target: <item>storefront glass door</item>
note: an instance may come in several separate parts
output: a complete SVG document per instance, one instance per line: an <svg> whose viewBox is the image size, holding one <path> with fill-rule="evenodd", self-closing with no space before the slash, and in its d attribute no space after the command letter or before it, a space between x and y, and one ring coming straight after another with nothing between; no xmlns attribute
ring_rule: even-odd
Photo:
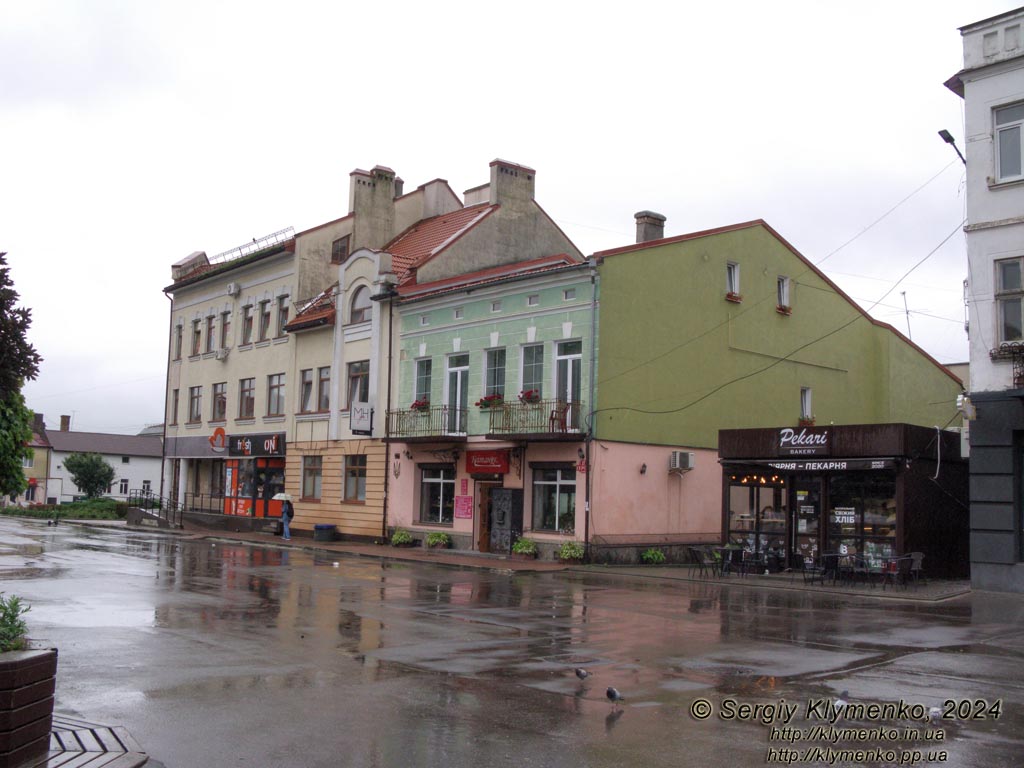
<svg viewBox="0 0 1024 768"><path fill-rule="evenodd" d="M811 476L796 476L792 490L791 511L791 551L796 558L802 558L805 563L818 561L819 556L821 501L821 479Z"/></svg>
<svg viewBox="0 0 1024 768"><path fill-rule="evenodd" d="M746 552L765 556L780 567L784 567L787 548L787 526L784 501L785 480L781 477L752 474L731 477L729 493L729 543L743 547Z"/></svg>

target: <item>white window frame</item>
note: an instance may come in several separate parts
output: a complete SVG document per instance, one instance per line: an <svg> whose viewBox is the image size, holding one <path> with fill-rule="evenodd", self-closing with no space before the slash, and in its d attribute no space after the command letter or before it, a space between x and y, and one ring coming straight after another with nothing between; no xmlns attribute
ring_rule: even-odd
<svg viewBox="0 0 1024 768"><path fill-rule="evenodd" d="M425 400L430 403L431 397L432 373L432 358L422 358L414 361L414 400Z"/></svg>
<svg viewBox="0 0 1024 768"><path fill-rule="evenodd" d="M491 303L491 312L500 312L502 309L502 300L496 300Z"/></svg>
<svg viewBox="0 0 1024 768"><path fill-rule="evenodd" d="M34 450L30 448L27 452L27 455L23 456L22 463L23 468L34 468Z"/></svg>
<svg viewBox="0 0 1024 768"><path fill-rule="evenodd" d="M993 109L992 117L993 121L995 153L995 177L998 182L1006 182L1024 179L1024 101L1013 104L1004 105ZM1007 134L1016 131L1017 139L1018 165L1016 174L1003 175L1001 151L1003 134ZM1012 110L1019 110L1021 114L1017 119L1010 119L1003 123L999 122L999 112L1008 112Z"/></svg>
<svg viewBox="0 0 1024 768"><path fill-rule="evenodd" d="M463 434L466 430L466 425L462 419L468 419L468 389L470 358L469 352L459 352L446 356L445 365L444 401L448 408L446 431L452 434ZM465 357L465 364L452 365L453 361ZM453 376L456 387L452 388Z"/></svg>
<svg viewBox="0 0 1024 768"><path fill-rule="evenodd" d="M576 289L574 288L563 289L563 300L568 301L575 300L576 296Z"/></svg>
<svg viewBox="0 0 1024 768"><path fill-rule="evenodd" d="M997 336L1000 343L1024 340L1024 257L1019 256L1012 258L995 260L994 265L995 273L994 277L996 313ZM1015 303L1017 307L1017 324L1021 331L1016 338L1008 338L1006 332L1005 314L1009 306ZM1003 277L1002 266L1012 263L1017 265L1019 278L1017 286L1007 287L1003 285Z"/></svg>
<svg viewBox="0 0 1024 768"><path fill-rule="evenodd" d="M314 383L314 368L300 370L299 397L299 413L309 413L313 411Z"/></svg>
<svg viewBox="0 0 1024 768"><path fill-rule="evenodd" d="M539 306L539 298L540 300L539 294L533 294L527 296L527 306Z"/></svg>
<svg viewBox="0 0 1024 768"><path fill-rule="evenodd" d="M464 308L460 307L453 310L453 319L458 320L464 318Z"/></svg>
<svg viewBox="0 0 1024 768"><path fill-rule="evenodd" d="M740 266L738 263L729 261L726 266L726 289L727 293L739 295L741 293L740 288Z"/></svg>
<svg viewBox="0 0 1024 768"><path fill-rule="evenodd" d="M507 371L507 355L505 347L486 350L484 358L484 385L483 392L484 396L495 394L504 396Z"/></svg>
<svg viewBox="0 0 1024 768"><path fill-rule="evenodd" d="M813 412L812 387L801 387L800 394L800 419L813 419Z"/></svg>
<svg viewBox="0 0 1024 768"><path fill-rule="evenodd" d="M546 388L544 384L544 373L546 352L544 343L537 343L535 344L527 344L522 346L520 356L520 373L521 391L536 389L541 399ZM541 358L539 366L540 370L536 380L526 381L526 362L527 350L531 349L539 349Z"/></svg>
<svg viewBox="0 0 1024 768"><path fill-rule="evenodd" d="M365 286L359 286L354 293L349 308L349 323L353 325L357 324L368 323L372 320L372 303L369 288Z"/></svg>
<svg viewBox="0 0 1024 768"><path fill-rule="evenodd" d="M791 283L790 278L781 275L777 277L777 305L781 307L787 308L791 307Z"/></svg>

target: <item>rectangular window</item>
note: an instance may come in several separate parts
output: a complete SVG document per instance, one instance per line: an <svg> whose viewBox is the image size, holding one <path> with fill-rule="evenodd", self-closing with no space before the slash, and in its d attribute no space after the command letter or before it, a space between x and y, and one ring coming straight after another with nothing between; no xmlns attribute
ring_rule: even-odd
<svg viewBox="0 0 1024 768"><path fill-rule="evenodd" d="M253 308L250 304L242 308L243 317L242 320L242 339L241 343L244 345L251 343L253 334Z"/></svg>
<svg viewBox="0 0 1024 768"><path fill-rule="evenodd" d="M308 455L303 457L303 466L302 497L307 500L321 498L322 467L322 456L317 455L313 456Z"/></svg>
<svg viewBox="0 0 1024 768"><path fill-rule="evenodd" d="M228 349L231 345L230 327L231 328L231 314L230 310L225 312L221 313L220 336L220 349Z"/></svg>
<svg viewBox="0 0 1024 768"><path fill-rule="evenodd" d="M367 455L350 455L345 457L345 478L344 482L345 494L344 501L366 501L366 479Z"/></svg>
<svg viewBox="0 0 1024 768"><path fill-rule="evenodd" d="M226 421L226 408L227 404L226 395L227 382L213 383L212 390L212 397L213 401L212 406L211 421Z"/></svg>
<svg viewBox="0 0 1024 768"><path fill-rule="evenodd" d="M420 316L419 321L420 326L425 326L429 325L429 316L427 315L424 315Z"/></svg>
<svg viewBox="0 0 1024 768"><path fill-rule="evenodd" d="M189 423L196 423L201 421L201 398L202 386L194 386L189 388Z"/></svg>
<svg viewBox="0 0 1024 768"><path fill-rule="evenodd" d="M22 457L22 462L23 468L34 468L34 453L33 449L28 449L27 455Z"/></svg>
<svg viewBox="0 0 1024 768"><path fill-rule="evenodd" d="M574 300L576 297L576 290L577 289L573 288L563 290L563 300L569 301L570 300Z"/></svg>
<svg viewBox="0 0 1024 768"><path fill-rule="evenodd" d="M310 412L312 408L313 386L313 369L305 369L300 372L300 397L299 412L306 413Z"/></svg>
<svg viewBox="0 0 1024 768"><path fill-rule="evenodd" d="M214 350L215 332L215 316L211 315L206 317L206 339L205 352L210 352Z"/></svg>
<svg viewBox="0 0 1024 768"><path fill-rule="evenodd" d="M527 296L527 306L535 306L539 305L539 295L536 294Z"/></svg>
<svg viewBox="0 0 1024 768"><path fill-rule="evenodd" d="M180 324L175 326L174 333L174 349L173 360L181 360L182 348L183 327Z"/></svg>
<svg viewBox="0 0 1024 768"><path fill-rule="evenodd" d="M1024 337L1024 316L1022 316L1022 304L1024 304L1024 281L1022 277L1024 258L996 261L996 301L998 309L999 342L1021 341Z"/></svg>
<svg viewBox="0 0 1024 768"><path fill-rule="evenodd" d="M278 297L277 302L277 337L285 336L285 327L288 322L289 314L288 295Z"/></svg>
<svg viewBox="0 0 1024 768"><path fill-rule="evenodd" d="M490 395L495 394L504 395L506 353L505 349L486 350L485 388L484 395Z"/></svg>
<svg viewBox="0 0 1024 768"><path fill-rule="evenodd" d="M445 465L434 467L424 467L421 471L419 523L445 524L450 526L453 522L455 487L455 465Z"/></svg>
<svg viewBox="0 0 1024 768"><path fill-rule="evenodd" d="M129 479L120 479L119 484L119 495L126 495L129 490Z"/></svg>
<svg viewBox="0 0 1024 768"><path fill-rule="evenodd" d="M576 471L570 464L563 467L539 469L533 470L533 530L543 530L569 534L575 531Z"/></svg>
<svg viewBox="0 0 1024 768"><path fill-rule="evenodd" d="M122 456L121 460L122 464L129 464L130 462L130 457L128 456Z"/></svg>
<svg viewBox="0 0 1024 768"><path fill-rule="evenodd" d="M538 344L524 347L523 352L522 391L536 391L538 398L543 398L543 384L544 350L543 345Z"/></svg>
<svg viewBox="0 0 1024 768"><path fill-rule="evenodd" d="M813 419L812 394L812 389L809 387L802 387L800 391L800 406L801 414L800 418L806 420Z"/></svg>
<svg viewBox="0 0 1024 768"><path fill-rule="evenodd" d="M430 402L431 394L432 360L429 359L416 360L415 389L414 400L419 401Z"/></svg>
<svg viewBox="0 0 1024 768"><path fill-rule="evenodd" d="M1006 181L1024 178L1024 168L1022 168L1022 128L1024 128L1024 103L995 109L994 121L996 128L996 155L997 181Z"/></svg>
<svg viewBox="0 0 1024 768"><path fill-rule="evenodd" d="M150 480L142 480L142 489L143 493L147 494L151 492L152 485Z"/></svg>
<svg viewBox="0 0 1024 768"><path fill-rule="evenodd" d="M447 357L447 390L445 403L447 407L445 428L448 433L460 434L465 432L466 428L465 420L468 403L468 386L469 354L463 353Z"/></svg>
<svg viewBox="0 0 1024 768"><path fill-rule="evenodd" d="M348 256L349 242L350 235L346 235L340 238L335 239L332 243L331 259L332 263L341 263Z"/></svg>
<svg viewBox="0 0 1024 768"><path fill-rule="evenodd" d="M368 402L369 388L369 361L360 361L348 364L348 392L347 405L350 410L353 402Z"/></svg>
<svg viewBox="0 0 1024 768"><path fill-rule="evenodd" d="M730 294L740 294L740 273L739 264L732 262L726 264L726 291Z"/></svg>
<svg viewBox="0 0 1024 768"><path fill-rule="evenodd" d="M270 301L263 301L259 303L259 315L258 319L259 323L257 341L266 341L269 337L269 333L271 318Z"/></svg>
<svg viewBox="0 0 1024 768"><path fill-rule="evenodd" d="M200 320L197 319L192 321L192 331L191 356L196 356L200 354L201 344L201 337L202 333Z"/></svg>
<svg viewBox="0 0 1024 768"><path fill-rule="evenodd" d="M499 300L491 302L491 312L500 312L502 309L502 302Z"/></svg>
<svg viewBox="0 0 1024 768"><path fill-rule="evenodd" d="M255 378L245 378L239 380L239 406L238 419L250 419L254 417L255 394Z"/></svg>
<svg viewBox="0 0 1024 768"><path fill-rule="evenodd" d="M170 408L170 424L175 425L178 423L179 409L179 389L173 389L172 394Z"/></svg>
<svg viewBox="0 0 1024 768"><path fill-rule="evenodd" d="M456 308L453 312L454 319L464 319L464 308Z"/></svg>
<svg viewBox="0 0 1024 768"><path fill-rule="evenodd" d="M321 412L327 412L330 408L330 376L331 368L328 366L318 368L317 391L317 410Z"/></svg>
<svg viewBox="0 0 1024 768"><path fill-rule="evenodd" d="M285 402L285 373L268 375L268 393L267 416L280 416L284 414Z"/></svg>
<svg viewBox="0 0 1024 768"><path fill-rule="evenodd" d="M777 276L777 306L787 308L791 306L790 301L790 278L783 276Z"/></svg>

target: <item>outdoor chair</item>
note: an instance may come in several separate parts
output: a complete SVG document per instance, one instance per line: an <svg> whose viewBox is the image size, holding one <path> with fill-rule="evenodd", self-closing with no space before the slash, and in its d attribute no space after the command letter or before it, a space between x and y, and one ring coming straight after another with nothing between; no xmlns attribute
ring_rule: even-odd
<svg viewBox="0 0 1024 768"><path fill-rule="evenodd" d="M824 585L826 579L830 579L834 585L840 578L839 561L841 556L837 553L824 553L821 557L821 563L822 573L820 583Z"/></svg>
<svg viewBox="0 0 1024 768"><path fill-rule="evenodd" d="M910 577L916 587L923 576L922 562L924 557L924 554L920 552L912 552L908 554L912 560L910 568Z"/></svg>
<svg viewBox="0 0 1024 768"><path fill-rule="evenodd" d="M803 574L803 580L804 584L824 583L824 578L825 572L820 562L816 562L810 558L801 558L799 568Z"/></svg>
<svg viewBox="0 0 1024 768"><path fill-rule="evenodd" d="M559 405L550 412L549 421L549 432L567 432L567 422L568 412L570 407L570 403L564 403Z"/></svg>
<svg viewBox="0 0 1024 768"><path fill-rule="evenodd" d="M908 555L903 557L889 558L885 563L882 583L883 591L888 584L901 584L905 587L910 578L912 562L913 558Z"/></svg>
<svg viewBox="0 0 1024 768"><path fill-rule="evenodd" d="M713 577L718 576L720 569L720 561L714 557L714 553L706 548L694 548L700 564L701 574L706 573Z"/></svg>

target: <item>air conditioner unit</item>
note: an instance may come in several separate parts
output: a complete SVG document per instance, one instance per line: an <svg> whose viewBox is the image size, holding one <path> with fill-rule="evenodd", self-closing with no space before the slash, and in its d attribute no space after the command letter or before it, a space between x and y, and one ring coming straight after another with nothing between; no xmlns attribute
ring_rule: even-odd
<svg viewBox="0 0 1024 768"><path fill-rule="evenodd" d="M669 472L683 472L691 470L695 467L695 455L693 452L681 451L672 451L670 455Z"/></svg>
<svg viewBox="0 0 1024 768"><path fill-rule="evenodd" d="M216 360L225 360L229 357L230 349L228 348L222 348L216 351Z"/></svg>
<svg viewBox="0 0 1024 768"><path fill-rule="evenodd" d="M236 282L232 282L227 285L226 292L227 295L234 297L239 295L241 291L241 285Z"/></svg>

